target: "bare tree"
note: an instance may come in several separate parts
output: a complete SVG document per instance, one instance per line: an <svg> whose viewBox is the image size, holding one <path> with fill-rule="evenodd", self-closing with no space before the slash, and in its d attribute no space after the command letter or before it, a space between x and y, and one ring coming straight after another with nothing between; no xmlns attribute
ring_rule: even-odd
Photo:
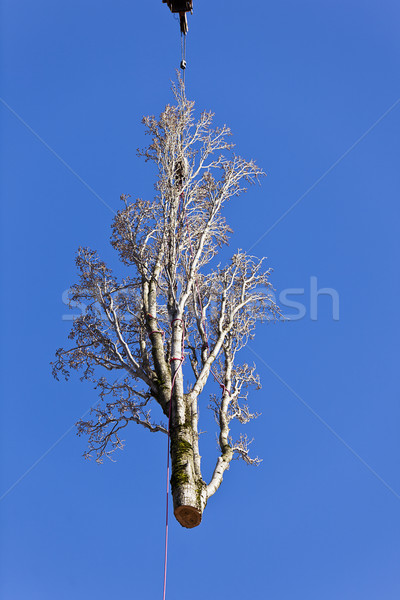
<svg viewBox="0 0 400 600"><path fill-rule="evenodd" d="M221 245L226 244L230 230L222 214L223 205L264 174L256 164L233 154L229 127L212 128L212 113L204 112L195 120L193 103L186 98L183 83L173 86L175 105L167 105L158 120L152 116L142 119L152 142L139 154L147 161L152 161L157 168L156 195L153 200L131 199L122 195L123 206L113 221L111 241L128 273L126 277L119 280L93 250L79 248L76 261L80 281L73 286L70 300L87 305L85 313L75 319L69 337L73 343L71 348L58 350L53 364L55 377L61 374L68 378L71 369L82 370L82 378L94 381L100 393L100 403L92 412L92 419L78 422L78 434L88 434L89 446L86 456L96 455L98 463L123 446L121 432L131 421L142 425L152 432L168 433L168 423L153 421L150 405L158 403L169 423L172 473L171 482L175 516L184 527L199 525L207 501L219 488L226 470L235 456L256 465L260 460L249 456L249 439L242 434L236 442L230 437L230 425L233 418L244 424L256 416L247 405L248 389L261 387L254 367L237 361L238 353L254 335L256 322L276 317L279 311L270 294L269 270L265 270L263 262L238 249L227 266L215 266L215 257ZM203 480L199 447L198 401L210 377L218 382L222 393L211 396L210 406L218 425L220 451L211 480L207 483Z"/></svg>

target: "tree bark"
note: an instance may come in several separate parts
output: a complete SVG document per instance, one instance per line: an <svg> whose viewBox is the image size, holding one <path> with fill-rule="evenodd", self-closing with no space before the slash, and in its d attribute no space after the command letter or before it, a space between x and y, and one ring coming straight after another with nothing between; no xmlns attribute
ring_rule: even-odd
<svg viewBox="0 0 400 600"><path fill-rule="evenodd" d="M196 450L197 446L193 437L196 433L193 431L191 410L189 399L185 396L178 398L174 395L172 407L170 435L171 445L171 464L172 468L171 481L171 486L174 509L174 514L178 522L184 527L191 528L200 525L203 512L207 502L207 486L197 472L195 461ZM185 410L182 416L182 406Z"/></svg>
<svg viewBox="0 0 400 600"><path fill-rule="evenodd" d="M170 479L173 500L174 514L179 523L184 527L191 528L198 526L201 521L207 498L206 493L206 484L196 473L194 457L193 438L193 431L191 425L191 414L187 414L184 423L177 423L175 418L170 430L172 474ZM186 413L191 413L187 409Z"/></svg>

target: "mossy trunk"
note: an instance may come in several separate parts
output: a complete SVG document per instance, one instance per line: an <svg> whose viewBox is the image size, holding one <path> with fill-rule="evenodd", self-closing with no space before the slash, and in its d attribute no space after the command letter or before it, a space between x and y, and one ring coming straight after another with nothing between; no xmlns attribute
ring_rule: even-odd
<svg viewBox="0 0 400 600"><path fill-rule="evenodd" d="M206 486L200 477L196 477L194 465L193 438L193 433L189 425L184 424L170 429L172 475L170 480L173 498L174 514L179 523L184 527L191 528L198 526L201 522L202 516L206 503Z"/></svg>
<svg viewBox="0 0 400 600"><path fill-rule="evenodd" d="M189 396L184 394L182 366L183 354L183 345L184 329L182 315L177 313L172 320L171 368L172 386L173 390L171 402L170 437L171 460L172 474L170 479L175 517L181 525L187 528L197 527L201 521L206 502L206 484L202 481L200 471L196 466L195 455L198 460L198 454L197 433L194 429L192 417L193 404Z"/></svg>

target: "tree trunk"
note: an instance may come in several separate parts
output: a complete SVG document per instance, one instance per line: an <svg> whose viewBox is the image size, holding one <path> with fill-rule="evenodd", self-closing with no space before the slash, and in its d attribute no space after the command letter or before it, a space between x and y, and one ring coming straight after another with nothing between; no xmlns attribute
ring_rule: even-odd
<svg viewBox="0 0 400 600"><path fill-rule="evenodd" d="M170 482L172 491L174 510L174 514L179 523L186 528L193 528L200 524L207 497L206 486L199 473L196 473L194 454L197 446L194 442L197 437L197 431L194 431L192 423L192 403L190 398L183 393L183 379L182 368L183 350L182 342L184 334L183 320L179 314L175 314L172 323L172 336L171 353L172 357L171 372L174 383L171 401L170 441L172 473Z"/></svg>
<svg viewBox="0 0 400 600"><path fill-rule="evenodd" d="M198 526L202 518L202 514L206 504L206 485L203 480L195 476L193 449L192 441L193 435L191 427L187 421L183 424L172 428L170 433L171 439L171 460L172 466L171 485L173 500L174 514L179 523L184 527L191 528Z"/></svg>

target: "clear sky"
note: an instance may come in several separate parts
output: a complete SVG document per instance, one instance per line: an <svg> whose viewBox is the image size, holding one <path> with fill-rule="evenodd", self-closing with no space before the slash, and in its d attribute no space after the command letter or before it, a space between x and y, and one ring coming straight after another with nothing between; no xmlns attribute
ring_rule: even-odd
<svg viewBox="0 0 400 600"><path fill-rule="evenodd" d="M260 327L244 357L257 363L264 387L252 397L252 406L263 415L246 429L256 453L264 459L259 469L235 461L218 493L209 502L201 526L188 532L171 520L167 596L170 600L211 598L287 600L396 600L400 597L399 548L400 519L399 294L400 7L396 1L318 0L255 3L194 1L194 15L189 17L187 90L199 109L213 109L217 123L227 123L233 130L238 153L257 160L268 174L263 183L232 203L226 213L234 230L230 249L251 247L254 254L267 256L277 294L303 304L304 318ZM154 599L162 597L165 491L166 439L131 425L125 450L102 467L82 459L86 439L76 437L72 426L96 400L96 393L76 376L68 383L53 381L49 365L56 348L64 344L69 329L61 294L75 281L74 252L80 244L96 248L105 259L116 260L108 243L112 213L100 200L117 210L121 192L148 198L153 192L152 172L136 155L136 148L146 143L141 115L160 112L171 98L169 87L180 58L179 26L161 0L100 2L3 0L1 11L1 362L1 599L10 600ZM311 282L339 297L339 315L333 313L332 296L318 296L316 320L311 314ZM213 430L207 423L203 452L208 476L217 452ZM5 492L42 457L36 466L4 496Z"/></svg>

